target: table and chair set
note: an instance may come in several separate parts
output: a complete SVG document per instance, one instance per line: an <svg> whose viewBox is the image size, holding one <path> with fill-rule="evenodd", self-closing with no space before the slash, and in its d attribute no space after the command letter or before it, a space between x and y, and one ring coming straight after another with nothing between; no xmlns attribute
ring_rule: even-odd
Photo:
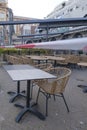
<svg viewBox="0 0 87 130"><path fill-rule="evenodd" d="M38 56L30 55L26 55L26 57L31 58L33 60L38 62L38 64L43 63L48 63L50 61L51 64L52 62L54 67L57 66L57 62L64 61L65 61L65 58L64 57L54 56Z"/></svg>
<svg viewBox="0 0 87 130"><path fill-rule="evenodd" d="M13 95L10 100L10 104L11 103L15 102L15 99L18 99L19 101L21 100L17 97L27 97L25 98L26 102L26 105L22 106L20 101L20 104L14 104L14 106L19 107L22 109L16 117L15 120L16 122L20 122L20 121L25 114L25 113L30 112L40 119L43 120L45 120L48 115L48 99L52 97L53 97L55 101L56 96L62 97L68 112L69 112L69 108L67 104L63 93L64 93L66 87L70 76L71 74L71 70L69 68L61 67L53 67L52 64L46 62L46 64L38 64L35 66L34 66L27 64L19 64L7 65L3 65L4 68L9 75L13 81L13 82L17 82L17 91L15 93L11 91L8 92L8 94L13 94ZM46 97L46 111L45 115L38 111L35 106L39 104L39 97L40 92L44 94ZM38 87L38 91L35 103L32 104L31 102L32 100L32 93L33 89L32 89L36 84ZM20 82L22 81L26 81L27 83L25 90L26 92L25 94L21 89ZM44 59L47 60L47 58Z"/></svg>

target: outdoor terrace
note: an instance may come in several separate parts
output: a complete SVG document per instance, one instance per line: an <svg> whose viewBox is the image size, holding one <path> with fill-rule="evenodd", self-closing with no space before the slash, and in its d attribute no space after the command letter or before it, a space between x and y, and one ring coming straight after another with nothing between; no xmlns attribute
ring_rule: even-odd
<svg viewBox="0 0 87 130"><path fill-rule="evenodd" d="M71 112L67 113L65 106L61 98L56 98L56 101L54 101L54 99L49 100L49 114L46 120L42 121L30 113L25 115L19 123L16 123L15 120L16 115L20 112L20 108L15 107L14 104L14 103L9 103L9 99L12 97L6 93L10 90L16 91L16 82L13 82L6 71L4 69L2 65L0 68L0 130L45 130L51 130L55 129L64 130L87 130L87 93L84 93L82 88L77 87L77 85L81 84L86 85L87 83L87 68L81 69L72 69L72 73L71 75L68 83L64 94L69 107L70 111ZM40 93L39 103L37 107L44 115L45 113L45 97L41 94ZM33 96L33 100L37 99L36 98L38 88L36 85L34 88ZM25 99L23 98L19 98L21 99L15 100L15 103L21 102L23 104L25 104ZM25 89L26 81L21 81L21 90L23 90Z"/></svg>
<svg viewBox="0 0 87 130"><path fill-rule="evenodd" d="M67 112L64 104L61 98L56 98L55 102L54 99L50 100L49 101L49 114L47 118L46 116L46 120L43 121L39 119L32 114L30 113L23 116L22 120L18 123L15 122L15 118L20 111L20 108L15 107L14 104L15 103L9 103L9 99L12 97L6 93L10 90L11 90L15 91L17 83L12 81L8 74L4 69L2 65L0 68L0 130L51 130L55 129L62 130L87 130L87 93L83 93L83 88L76 87L80 84L86 85L87 83L87 68L71 68L72 72L64 94L68 105L70 110L70 111L68 114ZM84 21L80 19L77 19L73 21L72 19L67 21L67 19L65 20L56 20L58 21L53 20L51 24L50 21L51 20L45 21L26 21L6 22L1 22L0 25L9 25L29 23L37 23L39 22L41 26L48 28L48 25L50 24L49 28L50 27L54 27L57 25L58 27L65 26L82 26L84 22L85 27L87 24L87 19L84 20ZM45 113L45 98L42 94L41 96L40 94L39 103L37 106L38 110L40 110L44 115ZM36 86L34 87L33 96L33 100L35 100L37 95L38 87ZM17 100L15 100L15 102L25 104L25 98L21 98ZM21 90L24 90L26 85L26 81L21 81Z"/></svg>

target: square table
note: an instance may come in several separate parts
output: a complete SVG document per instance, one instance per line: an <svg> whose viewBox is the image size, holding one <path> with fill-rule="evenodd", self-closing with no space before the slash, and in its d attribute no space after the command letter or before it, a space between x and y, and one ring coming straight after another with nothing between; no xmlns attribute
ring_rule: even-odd
<svg viewBox="0 0 87 130"><path fill-rule="evenodd" d="M40 79L44 79L55 78L57 77L44 71L33 67L33 69L31 66L31 69L27 68L28 69L14 69L16 70L7 69L8 74L9 74L13 81L22 81L26 80L27 82L27 91L26 104L23 108L22 106L23 109L18 115L16 118L16 122L19 122L23 116L26 112L31 112L32 113L42 120L46 119L45 118L45 116L43 115L31 106L30 101L31 101L30 98L30 94L31 84L31 80ZM12 67L11 65L10 67Z"/></svg>
<svg viewBox="0 0 87 130"><path fill-rule="evenodd" d="M64 57L52 56L44 56L48 58L48 60L53 60L54 62L54 67L56 67L57 63L57 61L65 61L65 58Z"/></svg>
<svg viewBox="0 0 87 130"><path fill-rule="evenodd" d="M13 70L19 70L24 69L22 70L28 69L32 69L33 68L34 70L34 67L30 65L28 65L24 64L26 65L3 65L3 66L6 71ZM9 102L11 103L14 102L15 99L20 96L25 97L27 97L23 94L25 91L20 92L20 81L17 81L17 91L16 92L10 91L7 93L13 95Z"/></svg>
<svg viewBox="0 0 87 130"><path fill-rule="evenodd" d="M38 61L38 64L42 63L40 62L43 61L44 63L44 60L46 64L48 59L48 58L44 56L38 56L30 55L26 55L27 57L32 59L33 60Z"/></svg>

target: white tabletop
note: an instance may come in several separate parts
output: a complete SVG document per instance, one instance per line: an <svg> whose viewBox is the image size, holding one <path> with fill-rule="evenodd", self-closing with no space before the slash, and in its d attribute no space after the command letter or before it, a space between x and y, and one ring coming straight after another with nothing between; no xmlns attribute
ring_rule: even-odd
<svg viewBox="0 0 87 130"><path fill-rule="evenodd" d="M35 56L31 55L33 56L30 55L26 57L29 57L34 60L47 60L48 58L44 56Z"/></svg>
<svg viewBox="0 0 87 130"><path fill-rule="evenodd" d="M28 69L33 69L31 68L35 69L34 68L33 66L24 64L25 65L3 65L3 66L6 71L11 70L20 70L25 69L23 70Z"/></svg>
<svg viewBox="0 0 87 130"><path fill-rule="evenodd" d="M48 59L53 60L57 60L62 61L66 59L64 57L52 56L46 56Z"/></svg>
<svg viewBox="0 0 87 130"><path fill-rule="evenodd" d="M78 64L78 65L87 67L87 62L80 62L76 64Z"/></svg>
<svg viewBox="0 0 87 130"><path fill-rule="evenodd" d="M21 69L19 69L20 65L15 66L17 65L9 65L11 66L8 65L6 66L4 66L4 67L14 82L15 81L20 81L27 80L40 79L55 78L57 77L44 71L33 67L31 66L32 67L29 66L28 68L28 64L26 67L25 65L21 65ZM24 68L22 67L24 66ZM13 70L12 68L13 66Z"/></svg>

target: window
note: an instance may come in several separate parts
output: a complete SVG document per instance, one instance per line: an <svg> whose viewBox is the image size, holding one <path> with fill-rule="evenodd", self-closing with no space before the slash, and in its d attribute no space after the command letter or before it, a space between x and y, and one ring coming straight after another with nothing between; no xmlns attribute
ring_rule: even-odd
<svg viewBox="0 0 87 130"><path fill-rule="evenodd" d="M25 29L24 32L25 36L26 35L30 34L30 30Z"/></svg>
<svg viewBox="0 0 87 130"><path fill-rule="evenodd" d="M76 6L76 9L80 7Z"/></svg>
<svg viewBox="0 0 87 130"><path fill-rule="evenodd" d="M70 12L73 10L71 7Z"/></svg>
<svg viewBox="0 0 87 130"><path fill-rule="evenodd" d="M65 7L65 3L66 2L62 3L62 7Z"/></svg>

